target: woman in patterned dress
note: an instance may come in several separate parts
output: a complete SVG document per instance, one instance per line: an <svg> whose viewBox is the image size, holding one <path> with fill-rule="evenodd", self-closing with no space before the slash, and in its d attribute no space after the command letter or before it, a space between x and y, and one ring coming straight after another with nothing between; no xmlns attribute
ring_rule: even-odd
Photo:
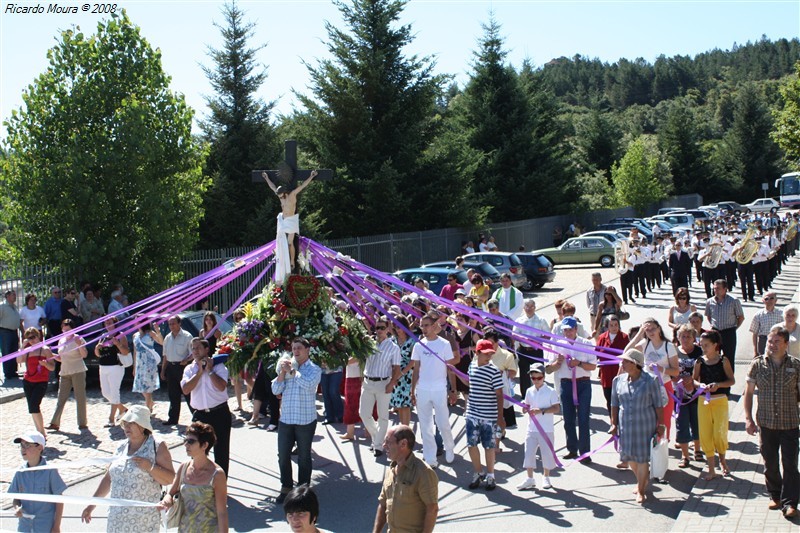
<svg viewBox="0 0 800 533"><path fill-rule="evenodd" d="M164 442L156 442L153 436L149 410L144 406L136 405L129 408L120 420L127 439L117 450L116 459L109 467L93 497L107 497L125 499L136 500L157 503L161 496L162 486L173 482L175 474L170 453ZM140 533L160 530L161 516L158 507L133 507L111 506L108 511L107 531ZM81 518L84 523L90 523L95 505L88 505L82 513Z"/></svg>
<svg viewBox="0 0 800 533"><path fill-rule="evenodd" d="M184 507L178 528L180 532L201 533L228 532L227 480L223 469L207 457L216 440L214 429L208 424L194 421L187 430L184 442L186 452L190 460L182 464L171 486L162 500L159 509L169 509L174 503L174 496L179 493Z"/></svg>
<svg viewBox="0 0 800 533"><path fill-rule="evenodd" d="M162 359L154 347L155 343L163 344L163 339L157 329L152 328L149 323L144 323L133 337L134 357L134 380L132 390L143 394L147 408L152 414L154 406L153 393L160 387L159 374L159 369Z"/></svg>
<svg viewBox="0 0 800 533"><path fill-rule="evenodd" d="M410 337L406 331L410 329L408 320L404 316L400 315L395 318L396 322L393 326L394 333L398 344L400 346L401 362L401 375L393 390L390 401L390 405L397 413L401 424L409 425L411 417L411 407L412 405L410 393L411 389L412 368L411 363L411 354L414 344L414 339Z"/></svg>
<svg viewBox="0 0 800 533"><path fill-rule="evenodd" d="M619 436L620 461L627 462L637 479L636 502L642 504L645 500L645 495L650 475L649 465L651 440L655 433L660 439L665 436L664 413L661 403L661 386L651 374L643 371L645 362L644 355L641 351L633 349L625 352L620 356L622 363L622 373L614 378L611 401L612 411L611 415L612 423L609 433Z"/></svg>

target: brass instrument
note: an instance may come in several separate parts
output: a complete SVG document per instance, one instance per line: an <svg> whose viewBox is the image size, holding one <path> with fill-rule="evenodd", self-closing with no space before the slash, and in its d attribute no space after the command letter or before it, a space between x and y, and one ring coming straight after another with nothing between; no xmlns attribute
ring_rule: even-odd
<svg viewBox="0 0 800 533"><path fill-rule="evenodd" d="M715 242L709 245L706 256L702 263L703 267L710 269L715 269L719 264L722 258L723 254L723 248L722 244L718 242Z"/></svg>
<svg viewBox="0 0 800 533"><path fill-rule="evenodd" d="M739 250L734 255L734 259L741 264L746 264L752 261L759 248L759 245L754 238L756 231L755 227L753 225L749 225L745 235L739 246Z"/></svg>
<svg viewBox="0 0 800 533"><path fill-rule="evenodd" d="M789 241L793 240L797 234L798 228L798 221L793 216L786 230L786 240Z"/></svg>
<svg viewBox="0 0 800 533"><path fill-rule="evenodd" d="M627 262L627 257L629 253L628 242L624 239L620 239L615 246L615 271L620 275L627 273L629 269Z"/></svg>

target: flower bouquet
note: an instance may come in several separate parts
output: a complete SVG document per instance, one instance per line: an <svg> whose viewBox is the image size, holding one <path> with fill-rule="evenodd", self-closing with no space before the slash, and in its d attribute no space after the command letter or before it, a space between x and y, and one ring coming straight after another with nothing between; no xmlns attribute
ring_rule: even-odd
<svg viewBox="0 0 800 533"><path fill-rule="evenodd" d="M228 355L227 366L232 374L245 370L254 375L260 361L271 375L279 359L284 355L291 352L291 340L299 335L304 337L311 343L310 358L318 365L332 369L346 366L349 357L355 357L363 363L376 348L374 340L362 323L348 310L337 309L314 276L291 275L283 287L270 283L255 304L248 303L242 308L246 317L218 342L218 353Z"/></svg>

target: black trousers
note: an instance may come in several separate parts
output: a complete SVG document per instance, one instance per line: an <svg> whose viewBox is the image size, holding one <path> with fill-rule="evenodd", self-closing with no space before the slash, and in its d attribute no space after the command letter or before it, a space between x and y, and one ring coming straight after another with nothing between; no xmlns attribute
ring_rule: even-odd
<svg viewBox="0 0 800 533"><path fill-rule="evenodd" d="M735 374L735 359L737 344L737 327L720 330L717 330L720 334L722 342L722 353L729 361Z"/></svg>
<svg viewBox="0 0 800 533"><path fill-rule="evenodd" d="M634 265L634 291L637 297L646 297L647 292L646 285L646 276L647 268L645 263Z"/></svg>
<svg viewBox="0 0 800 533"><path fill-rule="evenodd" d="M168 414L168 421L177 423L179 421L181 408L181 398L183 397L187 403L191 413L190 395L183 395L180 384L185 366L178 364L174 364L167 362L166 373L168 388L168 395L170 404Z"/></svg>
<svg viewBox="0 0 800 533"><path fill-rule="evenodd" d="M523 346L518 350L519 356L518 366L519 368L519 375L520 394L523 400L524 400L526 392L532 385L529 372L530 372L530 366L536 362L540 362L543 358L543 350ZM525 355L538 359L533 360Z"/></svg>
<svg viewBox="0 0 800 533"><path fill-rule="evenodd" d="M633 287L635 280L635 275L633 270L629 270L620 276L620 280L621 290L623 301L626 305L629 299L633 298Z"/></svg>
<svg viewBox="0 0 800 533"><path fill-rule="evenodd" d="M758 263L754 264L754 268L756 285L758 290L759 294L763 294L765 292L769 289L769 270L768 261L763 261Z"/></svg>
<svg viewBox="0 0 800 533"><path fill-rule="evenodd" d="M785 430L775 430L763 427L759 427L760 435L760 449L765 465L765 475L766 487L772 500L782 503L784 507L790 505L796 508L800 494L800 475L798 471L798 446L800 442L800 430L796 428ZM779 461L782 465L783 471L782 476Z"/></svg>
<svg viewBox="0 0 800 533"><path fill-rule="evenodd" d="M214 447L214 462L223 469L227 478L229 467L230 443L231 425L232 427L231 413L226 402L208 411L196 409L193 416L193 421L197 421L206 423L212 426L215 432L217 441Z"/></svg>
<svg viewBox="0 0 800 533"><path fill-rule="evenodd" d="M670 277L671 282L673 295L676 293L679 288L688 288L689 277L674 275Z"/></svg>
<svg viewBox="0 0 800 533"><path fill-rule="evenodd" d="M728 289L730 290L734 288L737 280L736 273L736 263L734 260L730 260L724 263L725 277L728 284Z"/></svg>
<svg viewBox="0 0 800 533"><path fill-rule="evenodd" d="M752 301L754 300L755 291L754 282L754 267L751 261L745 264L738 264L738 273L742 294L744 300L748 299Z"/></svg>

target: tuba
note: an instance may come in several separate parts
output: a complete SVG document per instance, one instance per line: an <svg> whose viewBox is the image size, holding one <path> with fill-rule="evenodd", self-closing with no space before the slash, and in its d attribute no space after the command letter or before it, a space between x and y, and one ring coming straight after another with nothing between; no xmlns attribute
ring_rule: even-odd
<svg viewBox="0 0 800 533"><path fill-rule="evenodd" d="M798 228L798 221L793 216L786 230L786 240L789 241L793 240L797 234Z"/></svg>
<svg viewBox="0 0 800 533"><path fill-rule="evenodd" d="M626 261L629 253L628 242L624 239L620 239L615 246L615 270L620 276L628 272L629 268Z"/></svg>
<svg viewBox="0 0 800 533"><path fill-rule="evenodd" d="M739 249L734 256L734 259L740 264L746 264L752 261L759 248L759 244L754 239L755 229L751 224L747 230L745 236L739 246Z"/></svg>
<svg viewBox="0 0 800 533"><path fill-rule="evenodd" d="M709 245L709 251L704 260L702 264L705 268L711 269L715 269L719 264L723 255L723 246L719 243L714 243Z"/></svg>

